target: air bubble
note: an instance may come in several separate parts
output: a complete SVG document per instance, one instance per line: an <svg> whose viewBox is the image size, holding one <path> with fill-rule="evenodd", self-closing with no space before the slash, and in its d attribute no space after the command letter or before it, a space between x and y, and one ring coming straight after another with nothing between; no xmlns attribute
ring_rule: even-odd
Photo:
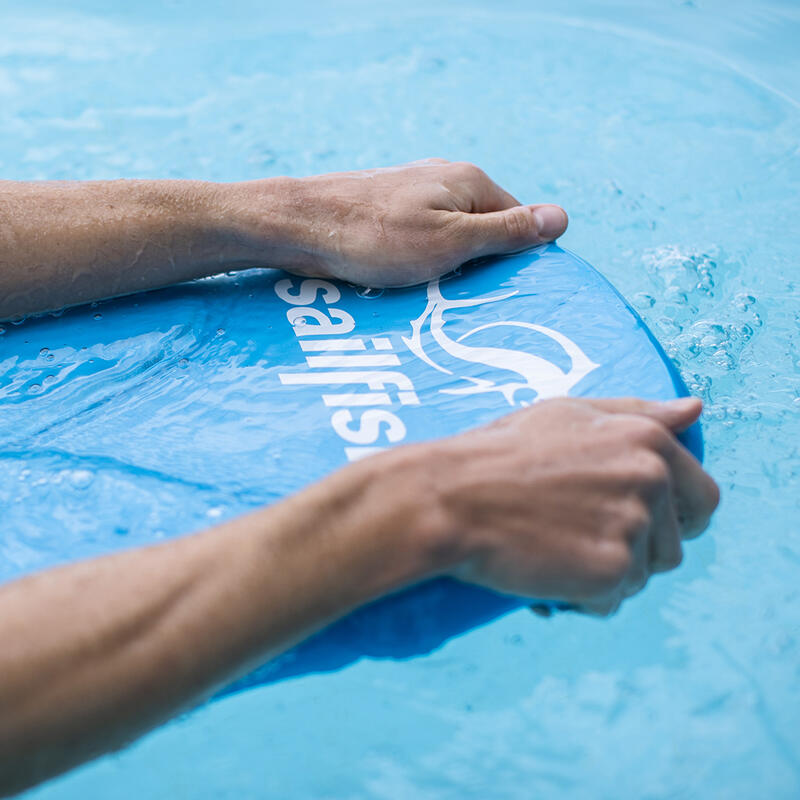
<svg viewBox="0 0 800 800"><path fill-rule="evenodd" d="M80 469L71 471L69 478L70 483L75 489L84 490L90 486L94 479L94 475L91 471L83 469Z"/></svg>
<svg viewBox="0 0 800 800"><path fill-rule="evenodd" d="M688 301L688 297L687 293L676 286L669 286L664 293L664 299L671 302L675 302L683 304Z"/></svg>

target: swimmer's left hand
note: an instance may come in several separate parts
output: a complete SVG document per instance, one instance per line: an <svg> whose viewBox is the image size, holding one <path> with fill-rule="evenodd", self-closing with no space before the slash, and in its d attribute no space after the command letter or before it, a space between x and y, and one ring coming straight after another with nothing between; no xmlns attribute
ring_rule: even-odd
<svg viewBox="0 0 800 800"><path fill-rule="evenodd" d="M568 226L565 211L554 205L521 205L475 165L432 159L399 167L324 175L298 179L282 177L226 184L191 181L0 182L0 321L249 267L280 267L302 275L336 278L373 287L408 285L426 281L478 256L511 252L556 239Z"/></svg>
<svg viewBox="0 0 800 800"><path fill-rule="evenodd" d="M396 167L323 175L300 179L278 179L226 185L234 200L225 204L234 211L232 219L237 221L236 240L250 252L250 261L284 268L297 274L337 278L372 287L409 285L426 281L477 257L512 252L554 240L567 229L567 214L559 206L547 204L522 205L473 164L430 159Z"/></svg>

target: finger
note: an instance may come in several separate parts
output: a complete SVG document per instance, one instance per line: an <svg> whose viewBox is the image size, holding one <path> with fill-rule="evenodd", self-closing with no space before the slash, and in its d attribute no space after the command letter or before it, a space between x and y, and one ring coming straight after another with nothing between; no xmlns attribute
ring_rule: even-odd
<svg viewBox="0 0 800 800"><path fill-rule="evenodd" d="M593 407L614 415L621 422L623 417L646 417L658 423L648 444L666 461L669 468L676 514L681 535L684 539L692 538L700 534L708 525L711 515L719 503L719 490L714 480L705 472L697 459L669 432L678 433L694 423L702 410L702 403L696 398L685 398L664 402L645 401L634 398L619 398L615 399L596 399L586 401Z"/></svg>
<svg viewBox="0 0 800 800"><path fill-rule="evenodd" d="M676 511L671 493L662 498L654 512L655 519L649 542L649 569L651 573L666 572L679 566L683 558L680 530Z"/></svg>
<svg viewBox="0 0 800 800"><path fill-rule="evenodd" d="M622 593L618 592L613 594L583 602L578 606L576 606L576 610L594 616L607 617L613 615L619 608L623 599Z"/></svg>
<svg viewBox="0 0 800 800"><path fill-rule="evenodd" d="M512 208L521 206L520 202L512 195L489 178L485 173L479 172L477 181L473 182L472 187L471 203L469 209L469 213L480 214L502 211Z"/></svg>
<svg viewBox="0 0 800 800"><path fill-rule="evenodd" d="M521 205L517 199L497 184L481 169L475 165L467 162L460 162L449 165L442 173L442 183L449 188L451 199L456 203L450 210L471 214L482 214L504 210Z"/></svg>
<svg viewBox="0 0 800 800"><path fill-rule="evenodd" d="M707 528L712 514L719 504L720 494L717 484L688 450L676 440L666 443L662 455L669 466L673 484L674 512L681 537L687 539L696 537Z"/></svg>
<svg viewBox="0 0 800 800"><path fill-rule="evenodd" d="M567 226L568 219L565 211L557 205L514 205L504 210L491 211L483 213L462 214L462 220L471 251L470 258L481 256L508 253L513 252L554 240L563 233Z"/></svg>
<svg viewBox="0 0 800 800"><path fill-rule="evenodd" d="M702 401L695 397L684 397L666 401L649 401L631 397L623 398L601 398L587 399L586 402L596 409L615 414L633 414L647 417L659 422L674 433L679 433L685 430L697 421L702 411Z"/></svg>
<svg viewBox="0 0 800 800"><path fill-rule="evenodd" d="M683 538L692 538L700 534L708 525L711 515L719 503L719 490L714 480L707 474L694 456L673 436L658 437L657 450L667 462L672 477L675 508L679 529ZM702 403L698 398L686 397L666 402L645 401L634 398L598 399L587 401L595 408L614 414L644 416L658 422L676 434L683 431L696 421L702 409Z"/></svg>
<svg viewBox="0 0 800 800"><path fill-rule="evenodd" d="M621 589L623 596L628 597L635 595L645 587L650 577L649 560L650 562L649 552L650 532L648 531L638 537L633 544L632 553L632 564Z"/></svg>

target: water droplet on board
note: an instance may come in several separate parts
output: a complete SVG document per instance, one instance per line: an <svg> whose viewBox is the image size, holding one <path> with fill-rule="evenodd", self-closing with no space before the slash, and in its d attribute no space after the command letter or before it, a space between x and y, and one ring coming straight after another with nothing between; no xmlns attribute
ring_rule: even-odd
<svg viewBox="0 0 800 800"><path fill-rule="evenodd" d="M178 365L181 369L185 369L188 368L189 363L188 359L184 358L183 358L178 361Z"/></svg>
<svg viewBox="0 0 800 800"><path fill-rule="evenodd" d="M48 355L47 354L49 353L49 349L47 347L43 347L39 352L39 355L43 357Z"/></svg>
<svg viewBox="0 0 800 800"><path fill-rule="evenodd" d="M356 290L356 294L360 297L366 299L375 299L382 296L385 290L376 288L364 287L360 287Z"/></svg>
<svg viewBox="0 0 800 800"><path fill-rule="evenodd" d="M224 328L218 328L216 332L217 335L220 336L224 335L226 332Z"/></svg>
<svg viewBox="0 0 800 800"><path fill-rule="evenodd" d="M0 335L3 335L5 332L5 328L1 326L0 327Z"/></svg>
<svg viewBox="0 0 800 800"><path fill-rule="evenodd" d="M37 394L42 392L43 388L40 384L32 384L29 388L29 392L33 394Z"/></svg>
<svg viewBox="0 0 800 800"><path fill-rule="evenodd" d="M93 318L96 320L98 320L102 319L102 314L98 313L96 313Z"/></svg>

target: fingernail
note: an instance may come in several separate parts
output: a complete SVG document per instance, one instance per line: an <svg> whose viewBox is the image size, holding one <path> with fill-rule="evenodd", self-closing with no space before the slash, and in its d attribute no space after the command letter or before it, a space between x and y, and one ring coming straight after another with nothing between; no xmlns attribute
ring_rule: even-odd
<svg viewBox="0 0 800 800"><path fill-rule="evenodd" d="M537 230L540 237L545 240L551 240L556 238L563 233L567 225L567 216L563 209L555 205L543 205L534 210L533 215L537 225Z"/></svg>

